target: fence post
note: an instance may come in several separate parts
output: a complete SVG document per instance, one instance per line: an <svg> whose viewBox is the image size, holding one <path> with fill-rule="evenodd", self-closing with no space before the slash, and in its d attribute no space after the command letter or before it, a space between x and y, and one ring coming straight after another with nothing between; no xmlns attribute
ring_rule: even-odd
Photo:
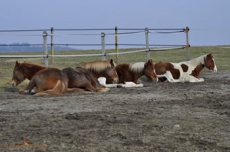
<svg viewBox="0 0 230 152"><path fill-rule="evenodd" d="M47 33L45 30L43 33L43 42L44 56L44 64L47 68L48 66L48 60L47 47Z"/></svg>
<svg viewBox="0 0 230 152"><path fill-rule="evenodd" d="M55 28L51 27L51 55L54 55L54 44L53 46L54 38L53 40L54 29ZM51 56L51 64L55 63L54 62L54 58L55 57Z"/></svg>
<svg viewBox="0 0 230 152"><path fill-rule="evenodd" d="M149 39L148 35L149 31L148 28L145 28L145 36L146 42L147 56L147 60L151 59L150 58L150 54L149 45Z"/></svg>
<svg viewBox="0 0 230 152"><path fill-rule="evenodd" d="M118 63L118 31L117 33L118 30L116 25L115 30L115 52L117 53L116 56L116 60Z"/></svg>
<svg viewBox="0 0 230 152"><path fill-rule="evenodd" d="M101 38L102 52L102 60L105 60L106 53L105 52L105 33L102 32L101 34Z"/></svg>
<svg viewBox="0 0 230 152"><path fill-rule="evenodd" d="M187 50L186 48L187 54L187 60L190 60L190 56L189 43L189 34L188 36L189 29L187 26L185 30L186 36L186 46Z"/></svg>

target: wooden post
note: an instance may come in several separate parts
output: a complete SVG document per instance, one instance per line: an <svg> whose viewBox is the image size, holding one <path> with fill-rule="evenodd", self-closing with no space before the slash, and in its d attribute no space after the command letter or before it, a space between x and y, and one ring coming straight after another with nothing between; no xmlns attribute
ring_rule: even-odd
<svg viewBox="0 0 230 152"><path fill-rule="evenodd" d="M189 43L189 34L188 36L189 29L187 26L185 30L186 36L186 46L187 56L187 60L190 60L190 56Z"/></svg>
<svg viewBox="0 0 230 152"><path fill-rule="evenodd" d="M51 55L54 55L54 44L53 46L54 38L53 40L54 29L55 28L51 27ZM51 56L51 64L55 63L54 62L54 58L55 57Z"/></svg>
<svg viewBox="0 0 230 152"><path fill-rule="evenodd" d="M101 38L102 52L102 60L105 60L106 53L105 52L105 33L102 32L101 34Z"/></svg>
<svg viewBox="0 0 230 152"><path fill-rule="evenodd" d="M117 36L118 32L117 33L118 30L116 25L115 30L115 52L118 53L118 34ZM116 54L116 60L118 63L118 54Z"/></svg>
<svg viewBox="0 0 230 152"><path fill-rule="evenodd" d="M145 32L146 46L147 51L148 49L147 54L147 60L151 59L150 58L149 44L149 39L148 35L149 31L148 28L145 28Z"/></svg>
<svg viewBox="0 0 230 152"><path fill-rule="evenodd" d="M47 47L47 33L45 30L43 33L43 42L44 56L44 64L47 68L48 66L48 60Z"/></svg>

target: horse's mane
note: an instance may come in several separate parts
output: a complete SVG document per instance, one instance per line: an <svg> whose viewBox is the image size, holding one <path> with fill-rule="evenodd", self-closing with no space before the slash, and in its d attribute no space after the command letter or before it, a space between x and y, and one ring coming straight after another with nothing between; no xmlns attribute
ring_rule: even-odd
<svg viewBox="0 0 230 152"><path fill-rule="evenodd" d="M82 67L86 69L96 71L94 72L99 72L103 71L107 68L111 67L110 61L92 61L94 62L90 62L83 64L83 66Z"/></svg>
<svg viewBox="0 0 230 152"><path fill-rule="evenodd" d="M40 68L46 67L44 65L33 63L23 62L18 64L23 65L24 65L28 67L42 67Z"/></svg>
<svg viewBox="0 0 230 152"><path fill-rule="evenodd" d="M136 72L140 72L143 71L145 63L146 62L137 62L129 65L131 66L129 67L130 71Z"/></svg>

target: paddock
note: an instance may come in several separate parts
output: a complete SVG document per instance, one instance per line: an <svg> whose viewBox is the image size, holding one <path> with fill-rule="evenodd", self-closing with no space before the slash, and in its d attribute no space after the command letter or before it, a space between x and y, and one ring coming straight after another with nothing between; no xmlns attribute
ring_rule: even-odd
<svg viewBox="0 0 230 152"><path fill-rule="evenodd" d="M55 96L38 97L29 95L22 95L18 94L18 90L1 92L0 101L0 151L83 151L89 152L102 151L120 151L124 152L129 151L230 151L230 104L229 102L230 96L229 92L230 88L230 71L220 71L216 73L205 72L200 75L205 81L201 83L161 83L149 82L144 76L140 79L145 87L135 88L111 88L109 92L103 93L78 94L74 93Z"/></svg>

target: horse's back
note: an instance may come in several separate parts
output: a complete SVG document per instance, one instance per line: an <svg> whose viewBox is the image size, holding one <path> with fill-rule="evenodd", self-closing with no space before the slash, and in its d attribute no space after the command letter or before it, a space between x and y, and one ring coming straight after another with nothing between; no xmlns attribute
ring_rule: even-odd
<svg viewBox="0 0 230 152"><path fill-rule="evenodd" d="M119 78L120 80L121 75L123 75L129 73L130 64L124 63L122 64L118 64L115 68Z"/></svg>

